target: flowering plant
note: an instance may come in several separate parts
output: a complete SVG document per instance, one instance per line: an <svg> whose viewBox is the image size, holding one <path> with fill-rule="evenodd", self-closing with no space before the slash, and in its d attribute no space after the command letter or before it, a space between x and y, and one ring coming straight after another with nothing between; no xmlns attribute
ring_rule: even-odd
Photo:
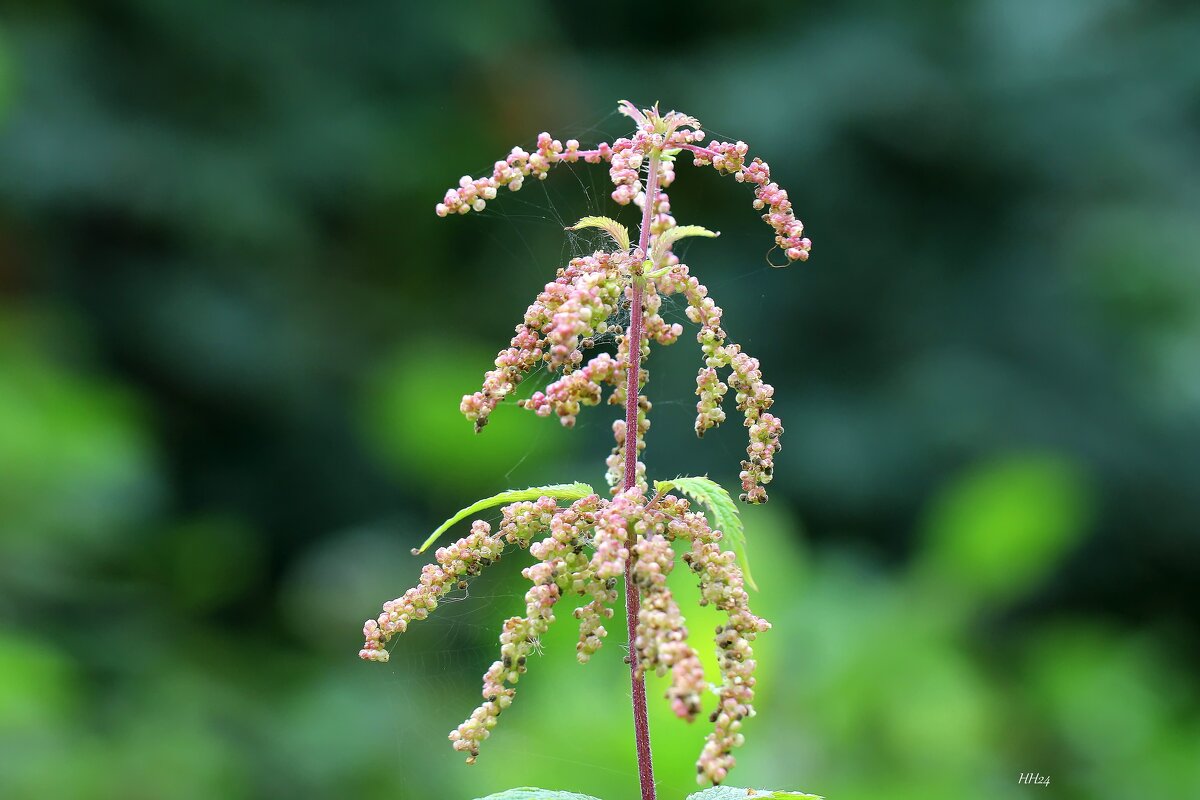
<svg viewBox="0 0 1200 800"><path fill-rule="evenodd" d="M676 224L665 190L674 182L678 157L754 185L754 206L775 232L775 242L788 261L807 261L811 245L785 191L772 181L768 164L758 158L748 161L745 142L705 141L698 120L680 113L641 109L624 100L618 109L636 123L634 135L588 149L540 133L533 153L516 147L484 178L463 177L435 208L439 216L483 211L503 187L518 192L528 178L544 179L555 164L608 163L615 203L641 206L642 219L636 244L625 227L607 216L584 217L571 229L598 228L612 241L609 247L570 261L528 307L508 347L500 351L480 390L462 397L461 412L482 432L491 414L534 368L544 364L561 377L516 404L572 428L582 407L599 405L609 387L608 403L624 407L624 416L613 423L615 445L607 461L608 498L581 482L504 492L471 505L440 526L415 553L425 550L450 526L483 509L502 505L498 527L477 519L466 537L435 551L436 563L424 566L419 584L383 606L382 614L365 622L361 659L387 661L389 640L436 609L440 599L501 557L508 546L527 549L537 562L521 573L530 582L524 615L507 619L500 637L500 655L483 676L482 703L448 738L473 764L502 712L509 707L541 637L555 620L558 603L571 595L585 600L572 614L579 621L578 660L586 663L602 646L623 577L636 743L642 800L655 798L644 681L647 672L671 676L666 696L675 715L692 722L701 712L703 697L712 689L719 700L709 719L713 726L697 762L698 781L721 785L734 765L733 749L743 744L742 723L754 715L755 662L751 643L771 625L751 611L746 585L750 584L741 523L729 493L706 477L684 477L648 484L642 454L652 406L644 394L650 344L671 345L683 335L683 325L666 323L660 312L664 296L679 295L687 302L687 318L696 324L703 362L697 374L695 432L700 436L725 421L724 399L732 388L750 438L741 470L741 501L765 502L783 427L772 412L773 388L763 380L759 362L730 341L721 326L722 310L672 249L684 237L716 237L704 227ZM685 565L699 580L702 605L712 604L727 615L714 634L722 680L713 688L708 682L666 578L675 567L677 543ZM619 335L615 356L605 352L584 360L596 337L610 332ZM521 788L493 798L581 797ZM737 797L808 796L735 789ZM722 786L700 794L706 798L736 796ZM613 322L624 305L630 310L627 328Z"/></svg>

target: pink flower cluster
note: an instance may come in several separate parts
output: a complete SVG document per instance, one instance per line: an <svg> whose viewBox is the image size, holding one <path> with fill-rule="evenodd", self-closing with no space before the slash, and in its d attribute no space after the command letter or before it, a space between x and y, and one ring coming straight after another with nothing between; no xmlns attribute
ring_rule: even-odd
<svg viewBox="0 0 1200 800"><path fill-rule="evenodd" d="M612 428L615 445L606 460L606 479L613 493L619 492L623 484L625 468L627 425L626 419L620 418L613 421ZM635 473L637 486L644 490L647 488L645 464L639 459L646 446L645 438L650 426L649 413L653 406L644 394L637 396ZM630 347L629 338L627 334L618 341L617 370L613 377L614 389L609 399L611 405L625 406L627 392L627 373L630 362ZM641 358L638 380L639 387L646 383L649 374L644 365L649 355L649 330L654 324L650 316L646 316L641 343Z"/></svg>
<svg viewBox="0 0 1200 800"><path fill-rule="evenodd" d="M573 368L582 362L581 341L609 328L607 322L620 300L628 271L629 254L598 252L593 255L574 259L549 283L528 308L508 348L499 352L495 361L495 369L486 374L481 391L463 397L459 407L462 412L480 431L497 405L512 392L528 372L544 361L553 369Z"/></svg>
<svg viewBox="0 0 1200 800"><path fill-rule="evenodd" d="M637 654L639 672L652 672L661 677L670 672L672 680L666 695L674 714L691 722L700 711L702 696L708 687L698 655L688 642L688 633L683 616L667 585L667 577L673 569L675 555L669 540L659 532L643 537L635 546L634 579L644 600L641 606L634 648Z"/></svg>
<svg viewBox="0 0 1200 800"><path fill-rule="evenodd" d="M625 419L617 419L612 424L612 430L615 443L610 455L606 458L606 480L613 493L620 491L623 483L625 469L627 424ZM645 438L650 426L649 412L653 406L645 395L638 395L638 401L636 442L638 459L635 466L636 485L643 490L647 489L646 466L640 457L646 446Z"/></svg>
<svg viewBox="0 0 1200 800"><path fill-rule="evenodd" d="M761 503L768 500L764 485L773 479L774 455L781 447L779 440L783 430L781 420L766 411L773 405L773 387L763 382L758 360L745 354L738 345L728 345L725 350L731 364L729 384L735 391L738 409L743 412L746 426L749 430L748 458L742 462L741 480L743 489L742 500L749 503Z"/></svg>
<svg viewBox="0 0 1200 800"><path fill-rule="evenodd" d="M652 213L650 229L652 235L656 236L668 229L676 226L676 220L671 214L671 208L669 196L665 191L659 191ZM678 259L672 254L668 254L668 263L677 263ZM666 177L660 177L660 181L666 179ZM668 167L671 162L665 162Z"/></svg>
<svg viewBox="0 0 1200 800"><path fill-rule="evenodd" d="M766 210L762 217L776 232L776 243L783 251L789 261L808 261L812 242L803 236L804 225L795 215L787 192L771 180L770 167L766 162L756 157L747 167L745 160L748 150L746 143L740 141L735 144L713 140L707 147L685 146L694 156L693 163L697 166L711 165L722 175L733 175L738 182L749 182L755 185L754 209Z"/></svg>
<svg viewBox="0 0 1200 800"><path fill-rule="evenodd" d="M531 154L519 147L514 147L505 159L495 162L492 176L476 179L466 175L460 179L458 188L448 190L443 199L435 208L437 215L444 217L452 213L465 214L472 210L479 212L484 210L487 201L496 198L497 188L506 187L515 192L521 189L525 178L531 176L544 180L552 166L560 161L564 149L562 143L543 131L538 137L536 151ZM576 152L579 143L573 142Z"/></svg>
<svg viewBox="0 0 1200 800"><path fill-rule="evenodd" d="M627 101L621 101L618 110L635 121L638 127L632 136L619 138L611 144L601 143L593 150L580 150L578 140L568 140L566 145L546 132L539 134L536 149L531 153L515 146L504 160L495 162L492 175L476 179L463 175L457 188L450 188L435 209L440 217L483 210L503 186L517 192L529 176L544 180L552 167L560 163L574 163L581 159L589 163L608 162L610 178L615 187L611 198L620 205L643 202L644 194L641 170L652 152L659 152L659 186L669 187L675 176L674 154L685 150L693 154L693 164L699 166L711 165L720 173L755 186L754 208L765 211L763 218L775 230L775 240L789 261L807 261L812 242L803 236L804 226L795 216L787 192L771 181L769 165L757 157L747 164L748 146L743 142L730 143L713 140L705 147L700 145L705 136L697 119L678 112L660 113L658 107L640 110Z"/></svg>
<svg viewBox="0 0 1200 800"><path fill-rule="evenodd" d="M687 501L672 495L656 496L648 502L639 487L605 500L593 494L562 508L550 497L505 506L495 534L485 521L473 522L470 535L436 552L437 564L424 567L419 585L384 605L384 612L364 625L363 660L387 661L387 641L435 609L438 600L500 557L506 544L526 547L537 561L521 573L531 585L525 595L525 614L505 620L500 638L500 656L483 675L482 702L448 737L472 764L502 713L514 700L517 685L555 616L556 605L569 595L588 599L573 612L581 627L576 658L585 663L599 649L606 634L603 621L612 617L617 581L628 562L643 605L633 649L639 670L672 677L665 694L675 714L691 722L699 713L709 688L699 658L689 644L686 622L666 583L675 563L674 540L690 545L682 558L699 580L703 604L713 604L728 614L728 622L719 628L715 639L722 675L718 704L710 719L715 724L697 763L699 778L719 783L733 765L732 749L742 744L741 721L753 715L754 660L750 642L770 625L752 613L734 554L720 550L721 533L710 528L702 515L692 512Z"/></svg>
<svg viewBox="0 0 1200 800"><path fill-rule="evenodd" d="M360 659L387 662L389 654L385 646L392 636L405 632L410 622L425 619L438 605L438 601L468 578L479 574L483 568L501 557L504 544L502 535L492 535L489 524L478 520L472 525L471 534L447 547L440 548L435 552L436 564L428 564L423 568L418 585L410 589L402 596L384 604L382 613L376 619L368 620L364 626L365 643L359 653Z"/></svg>
<svg viewBox="0 0 1200 800"><path fill-rule="evenodd" d="M614 382L618 363L607 353L602 353L592 359L583 367L548 385L545 390L536 392L521 403L522 407L532 410L540 416L556 414L565 427L573 427L582 405L595 406L602 400L602 386Z"/></svg>
<svg viewBox="0 0 1200 800"><path fill-rule="evenodd" d="M740 476L743 488L742 500L751 504L767 501L765 485L772 480L775 454L781 449L782 422L767 411L773 404L774 388L763 381L759 362L742 351L740 345L726 343L726 335L721 326L722 310L708 295L707 288L691 275L686 265L677 263L656 280L662 295L682 294L689 304L686 312L689 319L701 327L697 335L706 363L697 374L696 434L702 437L706 431L720 424L726 417L721 403L731 386L735 391L738 409L743 413L750 440ZM729 368L728 383L722 381L718 369Z"/></svg>
<svg viewBox="0 0 1200 800"><path fill-rule="evenodd" d="M688 511L686 502L672 497L665 506L674 506L676 514L668 528L668 538L689 540L692 549L681 557L700 579L701 605L712 604L727 614L727 623L717 629L716 642L722 678L718 705L710 717L715 729L709 735L697 763L698 781L722 782L736 763L731 751L745 742L741 730L743 720L755 715L753 705L756 665L751 644L758 634L769 630L771 624L751 612L742 574L737 566L735 554L720 548L721 532L711 530L702 515Z"/></svg>
<svg viewBox="0 0 1200 800"><path fill-rule="evenodd" d="M565 374L518 404L542 416L556 416L565 427L573 427L582 408L602 403L605 387L611 387L608 403L623 406L630 353L626 335L619 338L616 358L604 352L583 363L583 349L595 334L621 329L608 323L623 292L628 303L640 250L597 254L573 260L530 306L509 348L497 354L496 369L486 374L482 390L463 397L460 409L481 428L492 410L513 391L525 373L542 361ZM645 384L651 340L663 346L675 343L683 333L682 324L666 322L662 314L663 297L678 294L687 301L686 316L700 328L696 336L705 363L697 374L696 434L701 436L727 419L721 404L732 386L750 438L741 473L744 501L758 504L768 499L765 487L773 478L774 456L780 449L781 421L768 412L773 403L774 388L763 381L759 362L729 342L722 325L723 312L686 264L673 264L643 283L643 329L639 385ZM626 422L620 418L612 424L616 444L607 461L609 483L616 491L623 481ZM644 395L639 395L638 454L644 449L651 405ZM645 488L645 464L637 462L638 484ZM723 381L720 371L728 369L730 374Z"/></svg>

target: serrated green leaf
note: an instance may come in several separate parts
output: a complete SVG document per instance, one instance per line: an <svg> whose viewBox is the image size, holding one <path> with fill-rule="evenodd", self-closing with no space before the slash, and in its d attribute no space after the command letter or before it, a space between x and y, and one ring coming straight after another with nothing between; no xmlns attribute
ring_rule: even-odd
<svg viewBox="0 0 1200 800"><path fill-rule="evenodd" d="M418 549L417 553L424 552L439 536L456 523L477 512L500 505L524 501L532 501L544 496L552 497L557 500L575 501L594 493L593 488L586 484L578 482L570 484L557 484L518 490L508 490L478 501L467 507L462 509L437 528Z"/></svg>
<svg viewBox="0 0 1200 800"><path fill-rule="evenodd" d="M676 489L696 501L707 507L713 527L721 531L737 552L747 584L754 589L758 588L750 572L743 525L736 505L727 491L717 483L706 477L689 476L676 478L670 481L655 481L655 491L662 493Z"/></svg>
<svg viewBox="0 0 1200 800"><path fill-rule="evenodd" d="M720 233L711 231L701 226L693 225L671 227L659 235L651 249L650 260L656 265L660 265L664 260L669 249L680 239L688 237L697 237L716 238Z"/></svg>
<svg viewBox="0 0 1200 800"><path fill-rule="evenodd" d="M604 216L588 216L582 218L572 226L567 227L566 230L577 230L585 228L599 228L605 231L614 241L620 250L626 250L630 248L630 235L628 229L622 224L611 218Z"/></svg>
<svg viewBox="0 0 1200 800"><path fill-rule="evenodd" d="M587 795L564 791L542 789L530 787L519 787L483 797L476 800L597 800L597 798Z"/></svg>
<svg viewBox="0 0 1200 800"><path fill-rule="evenodd" d="M763 800L770 798L806 798L810 800L825 800L821 796L797 792L739 788L726 786L717 786L688 796L687 800L752 800L756 798Z"/></svg>

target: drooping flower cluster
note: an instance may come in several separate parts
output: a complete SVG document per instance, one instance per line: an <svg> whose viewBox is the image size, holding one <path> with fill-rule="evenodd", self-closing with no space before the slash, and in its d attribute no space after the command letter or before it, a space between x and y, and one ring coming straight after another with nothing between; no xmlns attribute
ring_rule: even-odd
<svg viewBox="0 0 1200 800"><path fill-rule="evenodd" d="M635 641L633 647L637 654L639 671L654 671L660 678L671 671L672 681L666 695L675 714L690 721L700 712L702 694L707 686L698 656L688 642L688 633L683 616L667 585L667 577L674 568L674 552L668 539L659 532L647 536L635 545L634 578L643 597Z"/></svg>
<svg viewBox="0 0 1200 800"><path fill-rule="evenodd" d="M802 222L795 217L787 192L771 181L770 166L757 157L748 165L744 162L749 149L745 142L730 143L713 140L707 147L685 146L694 156L693 164L697 166L712 166L722 175L733 175L738 182L749 182L756 185L754 207L759 210L767 209L762 218L776 231L776 243L784 252L789 261L807 261L811 247L811 241L803 236L804 227Z"/></svg>
<svg viewBox="0 0 1200 800"><path fill-rule="evenodd" d="M773 480L773 456L780 448L779 439L783 430L780 420L766 411L773 405L773 387L763 382L758 360L742 352L739 345L730 345L725 348L725 355L729 357L732 370L729 379L729 385L736 391L737 408L744 413L745 424L749 431L750 442L747 448L748 459L743 461L740 475L743 491L742 500L751 503L760 503L768 499L763 485Z"/></svg>
<svg viewBox="0 0 1200 800"><path fill-rule="evenodd" d="M767 498L765 487L773 478L774 456L781 447L779 440L783 430L780 420L768 411L773 405L774 388L763 381L759 361L743 352L740 345L726 343L726 335L721 326L722 310L708 295L707 288L691 275L686 265L679 264L670 268L658 281L663 294L681 293L688 302L687 317L701 327L697 335L706 362L697 375L696 434L702 437L706 431L720 424L725 418L722 402L730 387L734 388L738 410L743 413L750 440L740 476L743 490L741 500L751 503L765 502ZM729 369L728 383L722 381L719 374L720 369Z"/></svg>
<svg viewBox="0 0 1200 800"><path fill-rule="evenodd" d="M506 505L495 533L485 521L475 521L468 536L436 552L437 563L424 567L419 584L399 598L385 603L381 615L364 623L365 642L360 658L386 662L388 641L434 610L440 599L498 559L507 544L525 548L538 561L521 572L530 585L525 597L525 614L505 620L500 638L500 656L483 675L482 703L448 737L472 764L501 714L514 700L517 684L555 617L555 606L570 596L587 600L573 611L581 626L576 659L585 664L600 647L607 633L602 621L613 616L617 582L628 562L643 605L632 650L640 671L671 678L664 695L676 716L693 722L710 688L695 650L691 647L685 620L666 582L675 565L674 541L689 545L682 559L698 579L703 604L712 604L727 614L728 621L718 629L715 641L721 672L717 706L709 719L714 725L696 765L699 778L720 784L733 764L732 749L742 744L741 721L753 715L754 661L750 642L770 625L750 612L742 575L733 553L721 550L722 533L711 529L703 515L691 511L687 501L669 494L648 499L639 487L605 500L593 494L561 508L552 497Z"/></svg>
<svg viewBox="0 0 1200 800"><path fill-rule="evenodd" d="M617 307L628 272L629 253L598 252L593 255L574 259L549 283L528 308L508 347L497 355L494 369L486 374L481 391L465 396L460 405L461 412L481 430L497 405L516 388L526 373L545 361L552 369L571 369L582 362L581 341L607 328L607 321Z"/></svg>
<svg viewBox="0 0 1200 800"><path fill-rule="evenodd" d="M720 548L721 533L710 529L703 516L686 511L686 503L672 497L667 502L684 512L675 522L672 538L681 538L691 542L691 550L681 557L699 577L702 605L712 604L727 614L727 623L716 630L716 644L722 678L718 705L710 717L715 729L708 736L697 765L699 778L720 784L734 765L733 748L743 745L742 720L756 715L753 705L756 665L751 644L758 634L769 629L771 624L751 612L742 572L736 566L734 553Z"/></svg>
<svg viewBox="0 0 1200 800"><path fill-rule="evenodd" d="M720 174L731 175L739 182L749 182L755 186L754 208L765 211L763 218L776 232L776 242L789 261L807 261L812 242L803 236L804 226L795 216L787 192L771 179L770 166L757 157L747 164L748 145L741 141L734 143L711 140L707 147L701 146L705 135L696 119L678 112L659 113L658 108L640 109L623 100L618 109L639 124L633 136L619 138L611 144L601 143L593 150L580 150L578 141L569 139L565 146L546 132L539 134L533 154L515 146L506 158L495 163L492 175L476 179L463 175L457 188L449 189L435 209L439 216L483 210L501 186L518 192L527 176L545 180L550 168L561 163L573 163L581 159L591 163L607 162L614 189L612 199L619 204L641 203L644 195L640 171L653 150L666 156L660 163L659 186L663 188L670 186L676 176L672 157L683 150L691 153L696 166L713 166Z"/></svg>
<svg viewBox="0 0 1200 800"><path fill-rule="evenodd" d="M435 554L437 563L424 566L418 585L410 589L402 596L384 604L382 613L375 619L367 621L364 627L365 644L358 655L365 660L387 662L388 653L384 646L392 636L405 632L412 621L425 619L438 605L438 601L500 557L504 547L502 537L492 535L488 525L481 521L473 524L471 534L447 547L439 548Z"/></svg>

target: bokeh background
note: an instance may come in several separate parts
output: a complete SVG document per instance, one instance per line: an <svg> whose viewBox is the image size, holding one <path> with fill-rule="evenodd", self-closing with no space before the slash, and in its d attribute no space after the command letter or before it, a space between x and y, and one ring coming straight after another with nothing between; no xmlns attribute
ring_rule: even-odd
<svg viewBox="0 0 1200 800"><path fill-rule="evenodd" d="M787 429L770 505L745 511L759 591L753 603L776 627L760 640L761 704L732 782L809 790L839 799L1200 797L1200 546L1200 11L1193 4L1123 0L981 0L959 3L623 6L561 3L56 2L7 3L0 15L0 796L8 798L469 798L520 783L567 788L619 800L636 792L626 682L618 635L587 667L576 666L566 614L475 767L465 767L444 737L474 707L501 619L521 609L520 557L508 559L400 641L387 666L358 662L360 622L415 581L421 563L408 550L458 507L503 488L572 480L602 483L613 409L588 409L573 433L508 406L478 438L456 412L543 281L587 243L561 231L583 212L613 213L605 171L579 165L465 218L437 220L432 208L446 187L545 130L590 141L624 134L617 99L682 109L769 160L815 240L812 261L777 271L767 264L770 232L755 216L746 187L685 166L671 194L677 218L723 231L685 256L726 310L727 330L762 360ZM651 474L707 473L733 486L745 432L734 422L698 443L689 428L695 349L686 342L653 355ZM660 797L685 796L706 725L685 726L652 702ZM1050 776L1050 788L1017 785L1023 771Z"/></svg>

